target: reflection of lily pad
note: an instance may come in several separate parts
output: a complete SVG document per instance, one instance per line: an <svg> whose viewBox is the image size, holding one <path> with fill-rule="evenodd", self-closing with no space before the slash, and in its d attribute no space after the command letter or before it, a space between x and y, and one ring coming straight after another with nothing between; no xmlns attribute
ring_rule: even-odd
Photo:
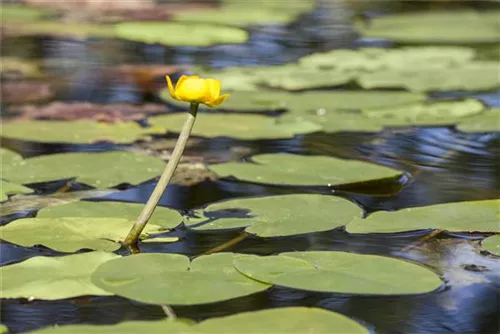
<svg viewBox="0 0 500 334"><path fill-rule="evenodd" d="M320 126L310 122L283 122L277 123L275 118L259 115L212 114L199 114L191 134L206 137L230 137L240 139L269 139L290 138L297 134L312 133L320 130ZM149 118L150 123L157 127L161 127L173 132L180 132L186 118L184 113Z"/></svg>
<svg viewBox="0 0 500 334"><path fill-rule="evenodd" d="M0 202L6 201L7 200L9 195L22 194L28 194L33 192L33 190L31 189L18 184L12 183L4 180L0 180Z"/></svg>
<svg viewBox="0 0 500 334"><path fill-rule="evenodd" d="M102 201L97 202L83 201L57 206L48 207L38 211L37 218L52 218L75 217L87 217L106 218L104 217L123 218L133 220L137 219L145 204ZM182 219L180 214L175 210L164 207L157 207L149 222L155 225L170 229L175 227L181 223Z"/></svg>
<svg viewBox="0 0 500 334"><path fill-rule="evenodd" d="M469 99L461 101L440 101L432 103L426 103L412 104L390 108L364 109L363 114L373 121L377 121L386 125L412 125L419 124L426 125L449 124L453 124L465 117L478 114L484 109L483 104L477 100Z"/></svg>
<svg viewBox="0 0 500 334"><path fill-rule="evenodd" d="M490 253L495 255L500 256L500 235L494 235L484 239L481 244L482 244L483 249L484 249Z"/></svg>
<svg viewBox="0 0 500 334"><path fill-rule="evenodd" d="M393 212L382 211L373 213L365 219L358 218L354 218L352 222L347 225L346 230L350 233L391 233L411 231L413 230L436 229L457 232L500 232L500 200L485 200L483 201L475 201L451 203L404 209Z"/></svg>
<svg viewBox="0 0 500 334"><path fill-rule="evenodd" d="M71 153L55 154L40 156L20 161L20 162L6 165L2 162L2 177L10 181L24 184L51 181L71 178L75 178L80 182L98 188L107 188L124 183L137 184L148 180L160 175L165 165L163 161L155 157L139 153L119 151L99 153Z"/></svg>
<svg viewBox="0 0 500 334"><path fill-rule="evenodd" d="M264 154L251 157L253 162L234 162L212 165L209 167L221 177L233 176L243 181L277 184L302 185L338 185L361 182L378 179L392 178L400 176L402 172L386 167L359 161L339 159L331 157L321 156L305 156L286 154Z"/></svg>
<svg viewBox="0 0 500 334"><path fill-rule="evenodd" d="M252 278L267 283L304 290L356 294L394 295L415 294L430 292L438 288L442 283L438 276L428 269L409 262L388 257L341 252L319 251L284 253L274 256L241 255L236 258L234 265L239 271Z"/></svg>
<svg viewBox="0 0 500 334"><path fill-rule="evenodd" d="M39 256L31 258L23 262L1 267L0 271L2 279L1 290L2 294L2 298L19 298L53 300L69 298L88 295L94 295L105 296L111 294L93 285L90 281L90 275L99 265L108 261L120 257L112 253L104 252L90 252L80 254L57 257L49 257Z"/></svg>
<svg viewBox="0 0 500 334"><path fill-rule="evenodd" d="M175 46L207 46L215 44L230 43L245 43L248 38L248 33L240 28L199 23L165 22L127 22L125 23L120 23L115 26L115 32L118 37L123 39L153 44L156 43Z"/></svg>
<svg viewBox="0 0 500 334"><path fill-rule="evenodd" d="M187 226L196 230L214 230L246 227L247 232L263 237L272 237L301 234L329 230L345 225L355 217L362 217L362 210L354 204L344 199L332 196L316 195L290 195L231 200L210 205L197 214L203 217L186 221Z"/></svg>
<svg viewBox="0 0 500 334"><path fill-rule="evenodd" d="M421 12L405 13L374 18L367 27L358 26L360 31L365 37L377 37L405 43L483 43L500 41L500 25L498 22L499 11L486 11L482 12L466 11L445 11L441 12Z"/></svg>
<svg viewBox="0 0 500 334"><path fill-rule="evenodd" d="M134 222L133 220L120 218L67 217L60 218L28 218L16 220L8 225L0 227L0 238L15 244L27 247L38 245L43 245L54 250L62 252L74 252L83 249L89 249L109 251L114 251L120 248L120 243L127 235ZM152 224L148 224L143 233L157 232L161 230L159 226Z"/></svg>
<svg viewBox="0 0 500 334"><path fill-rule="evenodd" d="M182 305L202 304L231 299L248 295L268 289L270 286L251 279L239 273L233 266L234 255L230 253L220 253L212 255L201 256L190 262L188 257L176 254L139 254L107 262L96 270L92 276L92 282L102 289L120 296L146 303Z"/></svg>
<svg viewBox="0 0 500 334"><path fill-rule="evenodd" d="M38 142L61 143L91 143L99 141L109 141L117 143L130 143L140 139L148 139L148 135L163 133L164 129L152 128L144 128L134 122L124 122L111 124L92 121L88 120L70 121L18 121L6 123L2 125L2 137Z"/></svg>
<svg viewBox="0 0 500 334"><path fill-rule="evenodd" d="M494 108L492 109L486 110L479 114L468 118L464 118L462 122L457 125L458 130L465 132L500 132L500 108Z"/></svg>

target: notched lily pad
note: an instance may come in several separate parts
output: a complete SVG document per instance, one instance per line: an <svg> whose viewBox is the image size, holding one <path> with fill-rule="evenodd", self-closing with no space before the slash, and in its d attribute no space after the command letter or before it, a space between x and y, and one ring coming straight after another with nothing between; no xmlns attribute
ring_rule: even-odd
<svg viewBox="0 0 500 334"><path fill-rule="evenodd" d="M473 133L480 132L500 132L500 108L493 108L484 111L476 115L463 119L457 126L457 130L464 132L469 132Z"/></svg>
<svg viewBox="0 0 500 334"><path fill-rule="evenodd" d="M494 235L484 239L481 244L484 250L485 250L494 255L499 256L500 256L500 235Z"/></svg>
<svg viewBox="0 0 500 334"><path fill-rule="evenodd" d="M306 156L287 154L264 154L251 157L253 162L234 162L211 165L210 169L217 173L221 177L235 176L238 180L253 182L286 185L340 185L361 182L378 179L393 178L401 176L402 172L386 167L359 161L339 159L331 157L321 156Z"/></svg>
<svg viewBox="0 0 500 334"><path fill-rule="evenodd" d="M150 254L144 253L107 262L96 270L92 276L92 282L99 287L109 292L124 297L146 303L154 304L187 305L202 304L237 298L266 290L271 286L258 282L243 275L234 268L232 263L235 255L231 253L222 253L206 256L201 256L190 262L188 257L176 254Z"/></svg>
<svg viewBox="0 0 500 334"><path fill-rule="evenodd" d="M393 212L380 211L369 215L366 219L356 218L345 227L348 233L393 233L417 230L436 229L457 232L500 232L500 200L494 200L472 201L441 204L428 206L409 208Z"/></svg>
<svg viewBox="0 0 500 334"><path fill-rule="evenodd" d="M213 230L221 230L245 227L245 231L260 237L272 237L302 234L330 230L348 223L355 217L362 217L362 210L356 205L347 200L333 196L315 195L309 194L305 195L301 194L232 200L213 204L197 212L200 218L185 218L185 224L190 228L198 231Z"/></svg>
<svg viewBox="0 0 500 334"><path fill-rule="evenodd" d="M0 274L2 278L1 291L2 298L19 298L53 300L70 298L88 295L106 296L111 294L92 284L90 280L91 273L101 264L114 259L119 258L119 256L112 253L104 252L90 252L79 254L56 257L51 257L37 256L20 263L0 267Z"/></svg>
<svg viewBox="0 0 500 334"><path fill-rule="evenodd" d="M28 194L33 192L33 190L27 187L17 184L9 182L4 180L0 180L0 202L3 202L7 200L9 195L24 194Z"/></svg>
<svg viewBox="0 0 500 334"><path fill-rule="evenodd" d="M233 27L199 23L167 22L126 22L115 25L115 32L117 37L124 39L152 44L156 43L174 46L208 46L216 44L235 43L245 43L248 38L248 33L244 30Z"/></svg>
<svg viewBox="0 0 500 334"><path fill-rule="evenodd" d="M118 143L131 143L140 139L149 139L151 134L161 134L165 132L162 128L144 128L134 122L121 122L112 124L88 120L68 121L53 121L34 120L30 121L15 121L2 124L2 137L36 142L57 143L92 143L102 141L108 141Z"/></svg>
<svg viewBox="0 0 500 334"><path fill-rule="evenodd" d="M16 220L7 225L0 227L0 238L9 242L19 245L27 247L38 245L42 245L60 252L75 252L82 249L90 249L108 251L115 251L121 247L120 243L127 235L135 220L120 218L69 217L51 218L40 218L28 218ZM162 231L162 227L152 224L148 224L144 230L144 234Z"/></svg>
<svg viewBox="0 0 500 334"><path fill-rule="evenodd" d="M353 294L388 295L398 295L417 294L430 292L441 286L442 282L438 276L428 269L413 263L388 257L341 252L319 251L312 251L308 252L298 252L284 253L274 256L240 255L235 259L234 264L239 271L252 278L266 283L304 290Z"/></svg>

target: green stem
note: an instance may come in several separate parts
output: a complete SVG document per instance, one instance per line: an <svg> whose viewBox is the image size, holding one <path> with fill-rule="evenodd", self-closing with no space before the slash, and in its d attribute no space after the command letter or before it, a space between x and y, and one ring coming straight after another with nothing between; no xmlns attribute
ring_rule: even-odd
<svg viewBox="0 0 500 334"><path fill-rule="evenodd" d="M169 183L171 178L174 173L183 153L193 127L198 109L198 103L191 103L190 110L173 151L172 155L157 184L141 213L125 239L122 243L126 246L130 246L136 244L142 231L145 227L153 213L158 203Z"/></svg>

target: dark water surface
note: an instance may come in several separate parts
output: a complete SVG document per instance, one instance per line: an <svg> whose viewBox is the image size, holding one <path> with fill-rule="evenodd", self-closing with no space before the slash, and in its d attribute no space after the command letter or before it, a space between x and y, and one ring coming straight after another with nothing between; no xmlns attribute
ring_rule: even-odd
<svg viewBox="0 0 500 334"><path fill-rule="evenodd" d="M424 128L387 129L377 134L360 133L310 134L287 140L238 141L228 138L205 139L193 137L196 143L186 150L186 155L225 160L249 157L254 154L283 152L316 155L325 155L373 162L405 171L405 176L398 180L339 188L317 187L281 187L247 183L229 179L202 182L192 186L171 185L161 200L160 204L187 212L212 202L230 198L297 193L318 193L342 196L359 204L367 214L379 210L390 210L441 203L500 198L500 133L468 134L458 132L452 127L429 127ZM288 306L314 306L336 311L356 319L377 333L500 333L500 262L479 253L479 242L484 235L442 233L424 243L418 241L431 231L420 231L387 235L349 235L340 228L332 231L289 237L262 239L249 236L225 250L234 252L267 255L286 251L335 250L366 254L387 255L416 261L427 265L442 276L446 284L440 291L417 296L377 297L308 292L278 287L250 296L208 305L174 307L178 316L200 319L268 308ZM379 5L347 6L333 1L324 4L323 9L309 15L287 28L274 26L251 29L251 40L245 45L217 46L206 48L172 48L119 41L90 40L86 41L52 38L13 38L2 41L1 55L41 58L49 65L56 59L70 59L79 65L50 67L50 73L60 84L55 100L98 102L160 102L155 95L143 92L137 87L105 75L101 69L119 63L182 64L200 64L217 67L247 64L278 64L291 61L308 53L336 48L391 45L383 41L358 40L347 20L351 12L361 11L381 13L416 8L432 9L437 5L430 2L391 2L390 6ZM166 317L160 307L138 303L117 297L96 297L54 301L2 300L1 323L7 325L12 333L24 332L45 326L82 323L107 324L128 320L160 319ZM169 244L148 244L140 247L142 252L173 252L195 257L237 237L240 232L194 233L181 227L169 234L181 237L181 242ZM25 156L74 151L100 151L132 148L108 144L82 145L36 144L4 139L2 146L16 150ZM62 254L40 247L26 248L1 242L1 265L15 263L36 255L58 256ZM155 184L154 180L99 199L145 203ZM433 94L435 98L455 96L475 96L488 105L500 107L500 93L488 92L464 93ZM50 193L59 187L56 183L36 185L40 194ZM75 184L73 189L86 189L84 185ZM4 217L3 223L7 223L16 217ZM9 112L9 106L2 105L3 113ZM159 87L165 84L160 77Z"/></svg>

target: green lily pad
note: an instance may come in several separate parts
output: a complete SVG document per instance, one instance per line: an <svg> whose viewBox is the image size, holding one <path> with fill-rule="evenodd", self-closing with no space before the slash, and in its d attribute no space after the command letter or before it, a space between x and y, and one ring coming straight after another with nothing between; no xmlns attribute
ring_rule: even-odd
<svg viewBox="0 0 500 334"><path fill-rule="evenodd" d="M353 294L388 295L396 295L417 294L430 292L438 288L442 283L439 277L430 270L416 264L394 258L371 255L366 255L342 252L321 251L283 253L275 256L240 255L235 259L234 264L238 271L254 279L271 284L304 290Z"/></svg>
<svg viewBox="0 0 500 334"><path fill-rule="evenodd" d="M396 126L407 125L432 125L453 124L465 117L481 113L484 109L483 104L477 100L469 99L461 101L446 101L430 103L421 103L389 108L365 109L361 112L370 119L386 125Z"/></svg>
<svg viewBox="0 0 500 334"><path fill-rule="evenodd" d="M500 132L500 108L491 108L493 109L486 110L481 113L468 118L464 118L462 122L457 125L457 129L463 132Z"/></svg>
<svg viewBox="0 0 500 334"><path fill-rule="evenodd" d="M239 273L233 266L234 255L230 253L220 253L207 256L201 256L190 262L188 257L176 254L160 254L144 253L107 262L98 268L92 276L92 282L100 288L123 297L151 304L188 305L210 303L245 296L269 289L269 285L255 281Z"/></svg>
<svg viewBox="0 0 500 334"><path fill-rule="evenodd" d="M495 255L500 256L500 235L494 235L484 239L481 244L483 248L484 249L490 253Z"/></svg>
<svg viewBox="0 0 500 334"><path fill-rule="evenodd" d="M8 333L8 329L7 326L6 326L2 324L0 324L0 334L4 334Z"/></svg>
<svg viewBox="0 0 500 334"><path fill-rule="evenodd" d="M29 60L24 59L17 57L1 57L0 60L1 67L0 68L0 72L2 76L11 74L12 73L22 76L24 78L39 78L43 76L41 69L41 65L39 61Z"/></svg>
<svg viewBox="0 0 500 334"><path fill-rule="evenodd" d="M158 237L156 238L150 238L141 240L142 243L171 243L176 242L180 240L180 238L176 237Z"/></svg>
<svg viewBox="0 0 500 334"><path fill-rule="evenodd" d="M216 44L237 43L245 43L248 38L248 33L244 30L233 27L201 23L165 22L128 22L124 23L120 23L115 26L115 32L118 38L152 44L156 43L174 46L208 46Z"/></svg>
<svg viewBox="0 0 500 334"><path fill-rule="evenodd" d="M2 176L9 181L20 183L31 183L51 181L70 178L75 178L80 182L98 188L107 188L124 183L137 184L153 178L161 174L165 164L161 159L140 153L121 151L113 151L101 153L68 153L39 156L21 161L17 163L5 165L2 160Z"/></svg>
<svg viewBox="0 0 500 334"><path fill-rule="evenodd" d="M2 277L1 292L2 298L19 298L53 300L71 298L80 296L91 295L106 296L111 294L93 285L90 280L91 273L101 264L114 259L119 258L119 256L112 253L104 252L90 252L86 253L56 257L48 257L40 256L34 257L20 263L0 267L0 274Z"/></svg>
<svg viewBox="0 0 500 334"><path fill-rule="evenodd" d="M121 247L120 241L124 240L133 224L134 220L119 218L67 217L60 218L31 218L19 219L7 225L0 227L0 238L9 242L26 247L37 245L42 245L60 252L75 252L82 249L89 249L109 251L115 251ZM144 234L162 231L162 227L152 224L148 224L144 230Z"/></svg>
<svg viewBox="0 0 500 334"><path fill-rule="evenodd" d="M1 18L3 22L9 22L24 23L36 20L43 19L47 17L55 14L55 12L50 10L30 7L21 5L13 4L2 4L1 9L2 9Z"/></svg>
<svg viewBox="0 0 500 334"><path fill-rule="evenodd" d="M54 218L73 217L104 218L108 217L115 218L122 218L134 221L139 215L144 207L144 204L103 201L96 202L84 201L79 202L56 206L46 207L38 212L37 218ZM176 228L182 221L182 217L178 211L169 208L157 206L149 222L150 223L168 229Z"/></svg>
<svg viewBox="0 0 500 334"><path fill-rule="evenodd" d="M52 121L31 120L27 121L16 121L2 124L2 137L38 142L55 143L92 143L100 141L109 141L117 143L131 143L139 139L149 139L150 134L160 134L164 133L164 129L154 128L144 128L134 122L108 123L103 123L90 120L66 121Z"/></svg>
<svg viewBox="0 0 500 334"><path fill-rule="evenodd" d="M362 217L362 211L358 206L347 200L332 196L305 194L290 195L243 199L238 199L212 204L197 213L200 218L186 220L185 225L195 230L220 230L246 227L244 231L261 237L272 237L302 234L330 230L347 224L355 217ZM334 215L330 214L335 211Z"/></svg>
<svg viewBox="0 0 500 334"><path fill-rule="evenodd" d="M333 87L344 85L354 80L358 73L353 71L323 70L295 67L297 68L286 71L281 70L277 72L270 72L261 80L263 84L275 88L285 89L292 91L309 89Z"/></svg>
<svg viewBox="0 0 500 334"><path fill-rule="evenodd" d="M22 194L28 194L33 192L33 190L27 187L17 184L9 182L4 180L0 180L0 202L3 202L7 200L9 195Z"/></svg>
<svg viewBox="0 0 500 334"><path fill-rule="evenodd" d="M4 148L0 148L0 160L2 167L2 174L5 166L18 164L19 163L23 160L23 157L19 154L13 151ZM1 176L4 177L4 174Z"/></svg>
<svg viewBox="0 0 500 334"><path fill-rule="evenodd" d="M26 22L21 25L7 24L5 28L8 35L50 36L86 38L92 37L97 38L113 38L115 35L114 26L94 23L74 22L42 21L36 21L34 22Z"/></svg>
<svg viewBox="0 0 500 334"><path fill-rule="evenodd" d="M365 219L355 218L346 227L347 232L352 233L393 233L429 229L436 229L457 232L500 232L500 200L486 200L482 201L474 201L450 203L404 209L393 212L380 211L372 214Z"/></svg>
<svg viewBox="0 0 500 334"><path fill-rule="evenodd" d="M402 172L389 168L365 162L350 160L339 159L331 157L321 156L306 156L286 154L264 154L251 157L253 162L234 162L211 165L210 169L217 173L221 177L233 176L243 181L287 185L340 185L401 176Z"/></svg>
<svg viewBox="0 0 500 334"><path fill-rule="evenodd" d="M415 68L391 69L361 74L358 78L358 82L364 89L383 88L403 88L414 92L467 90L474 91L490 90L500 86L500 63L491 61L472 62L455 68Z"/></svg>
<svg viewBox="0 0 500 334"><path fill-rule="evenodd" d="M246 140L259 139L271 139L290 138L297 134L312 133L320 130L322 128L316 124L309 122L283 122L277 123L275 118L261 115L210 114L199 114L191 134L206 137L229 137ZM164 128L173 132L179 132L183 125L187 116L183 113L164 116L153 117L149 119L150 123L155 126Z"/></svg>
<svg viewBox="0 0 500 334"><path fill-rule="evenodd" d="M466 11L458 11L437 12L419 12L405 13L375 18L371 20L368 26L358 25L358 29L365 37L374 37L387 39L398 42L411 43L448 43L452 44L487 43L500 41L500 25L498 22L499 11L486 11L482 12Z"/></svg>

